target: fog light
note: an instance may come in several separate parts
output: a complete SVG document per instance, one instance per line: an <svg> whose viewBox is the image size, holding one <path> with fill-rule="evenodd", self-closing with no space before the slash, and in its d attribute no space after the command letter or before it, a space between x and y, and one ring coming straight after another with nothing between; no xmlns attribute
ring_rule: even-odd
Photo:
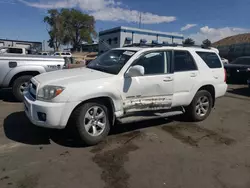
<svg viewBox="0 0 250 188"><path fill-rule="evenodd" d="M37 112L37 114L39 121L44 121L45 123L46 119L46 114L41 112Z"/></svg>

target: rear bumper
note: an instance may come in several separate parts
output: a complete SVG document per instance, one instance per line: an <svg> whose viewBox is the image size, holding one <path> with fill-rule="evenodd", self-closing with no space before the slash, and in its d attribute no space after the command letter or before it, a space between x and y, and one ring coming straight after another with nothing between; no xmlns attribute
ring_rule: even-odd
<svg viewBox="0 0 250 188"><path fill-rule="evenodd" d="M224 83L216 85L215 96L215 98L218 98L224 96L226 94L228 86L226 83Z"/></svg>

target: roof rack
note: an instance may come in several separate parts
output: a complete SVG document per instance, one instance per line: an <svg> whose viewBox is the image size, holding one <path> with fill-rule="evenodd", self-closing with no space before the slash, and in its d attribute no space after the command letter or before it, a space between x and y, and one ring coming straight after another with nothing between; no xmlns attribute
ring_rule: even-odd
<svg viewBox="0 0 250 188"><path fill-rule="evenodd" d="M197 45L181 44L174 44L176 43L172 44L148 44L138 43L134 43L129 45L125 45L122 47L139 47L143 48L156 47L179 47L177 46L186 47L194 47L206 49L210 49L211 48L203 45Z"/></svg>

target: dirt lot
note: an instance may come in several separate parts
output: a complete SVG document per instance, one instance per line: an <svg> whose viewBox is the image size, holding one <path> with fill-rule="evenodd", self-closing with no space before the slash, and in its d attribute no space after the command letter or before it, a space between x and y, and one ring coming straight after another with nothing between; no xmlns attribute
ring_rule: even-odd
<svg viewBox="0 0 250 188"><path fill-rule="evenodd" d="M29 123L24 114L22 104L13 102L8 91L0 91L0 188L70 188L136 188L140 187L147 188L250 188L250 101L248 89L244 86L230 86L228 94L217 101L215 109L207 120L197 124L178 121L173 119L161 119L128 124L116 127L106 141L94 147L85 147L75 142L63 131L48 130L35 127Z"/></svg>

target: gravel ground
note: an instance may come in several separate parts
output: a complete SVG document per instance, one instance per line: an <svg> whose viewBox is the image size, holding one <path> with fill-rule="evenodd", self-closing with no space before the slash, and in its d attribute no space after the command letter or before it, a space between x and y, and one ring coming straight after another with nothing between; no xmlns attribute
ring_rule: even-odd
<svg viewBox="0 0 250 188"><path fill-rule="evenodd" d="M0 188L69 188L136 188L140 187L149 188L250 188L250 101L248 89L244 86L230 86L227 95L216 102L216 107L206 121L199 123L186 123L176 118L151 120L116 126L109 137L102 143L93 147L85 147L76 142L63 131L51 130L38 128L29 123L24 114L22 104L13 102L10 93L6 91L0 91Z"/></svg>

